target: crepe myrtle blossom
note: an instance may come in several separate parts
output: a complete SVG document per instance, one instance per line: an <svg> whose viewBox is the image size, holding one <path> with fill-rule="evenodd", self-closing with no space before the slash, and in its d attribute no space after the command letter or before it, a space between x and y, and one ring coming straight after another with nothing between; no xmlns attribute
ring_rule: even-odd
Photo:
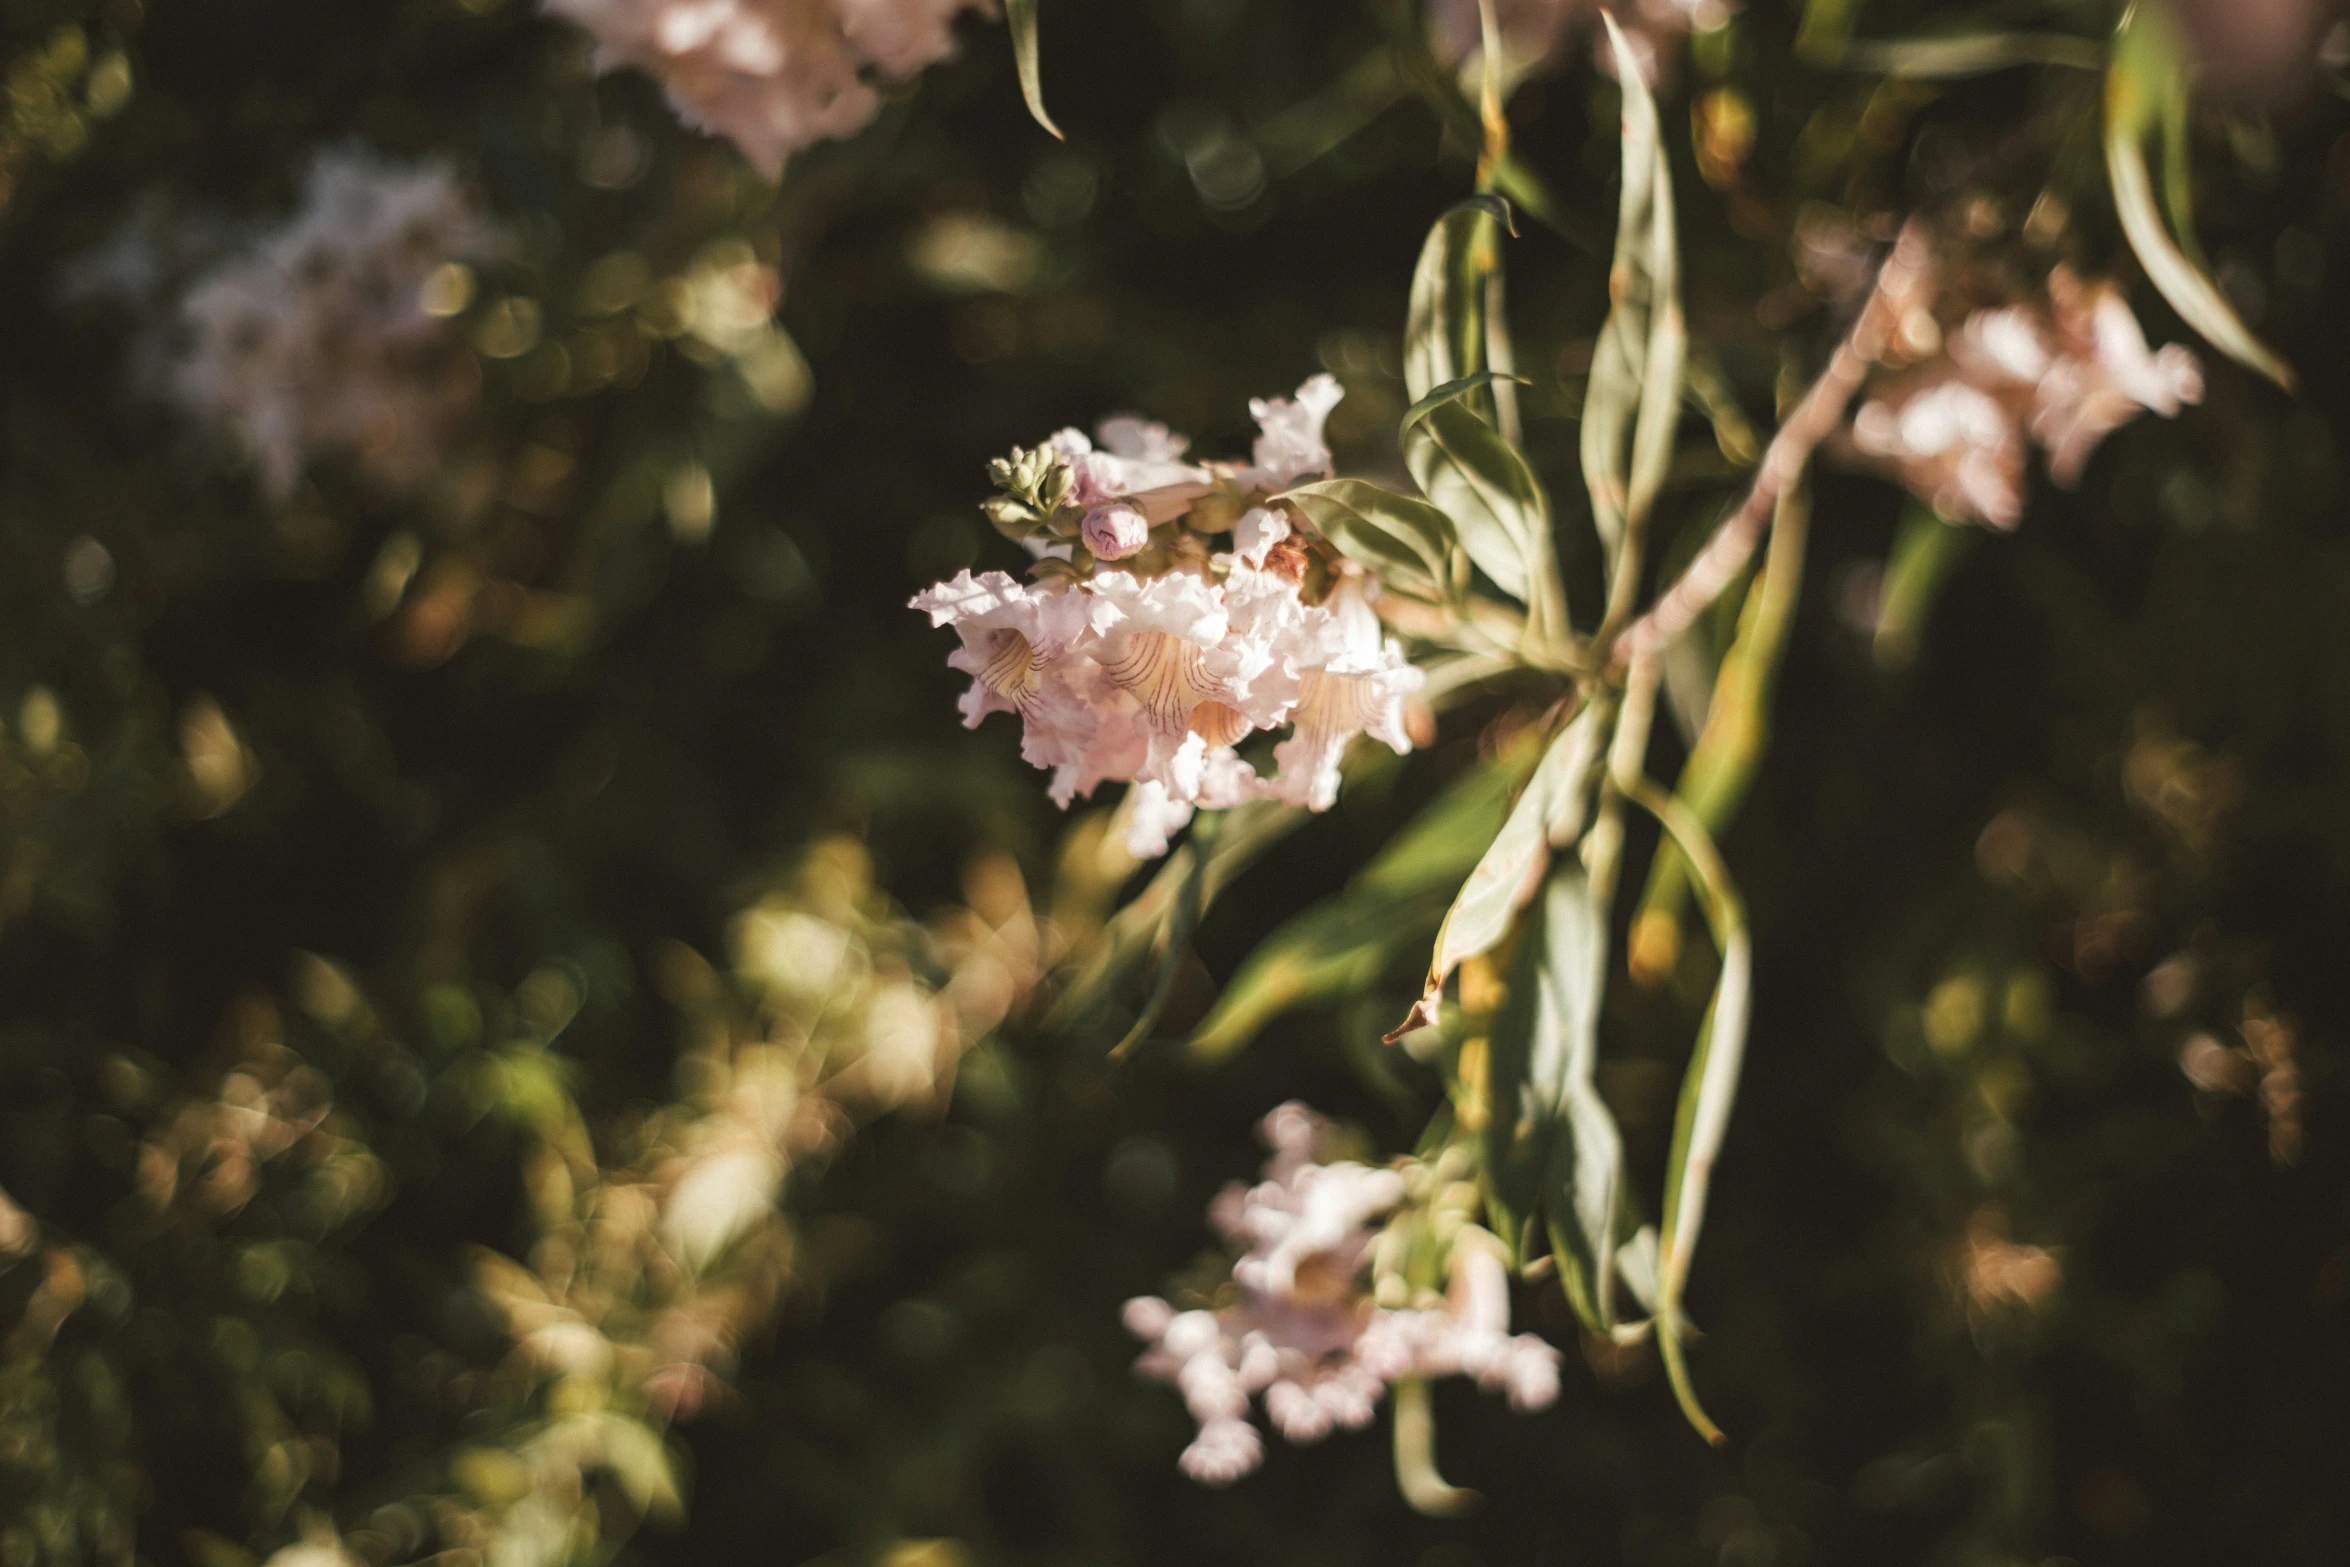
<svg viewBox="0 0 2350 1567"><path fill-rule="evenodd" d="M1362 733L1406 751L1405 706L1423 679L1377 618L1376 584L1340 558L1279 495L1332 467L1322 427L1342 393L1332 377L1316 376L1292 398L1252 402L1260 433L1248 463L1192 461L1186 438L1138 418L1108 419L1090 437L1071 429L993 466L1000 492L986 512L1037 559L1028 585L1001 572L963 573L916 596L911 605L962 639L949 664L974 678L960 705L969 726L998 711L1021 718L1025 759L1053 773L1052 798L1064 807L1109 780L1131 784L1125 810L1126 844L1139 857L1159 855L1196 812L1268 797L1318 810L1334 803L1345 746ZM1288 730L1270 749L1271 778L1237 750L1255 734Z"/></svg>
<svg viewBox="0 0 2350 1567"><path fill-rule="evenodd" d="M545 9L584 28L596 41L594 64L599 73L634 66L660 80L675 111L689 125L730 139L767 178L776 178L788 156L818 141L849 136L871 121L882 102L872 80L904 81L953 54L953 18L966 8L992 15L990 0L544 0Z"/></svg>
<svg viewBox="0 0 2350 1567"><path fill-rule="evenodd" d="M2010 530L2022 518L2026 446L2036 444L2046 452L2051 479L2068 488L2076 485L2100 440L2144 411L2170 417L2202 397L2201 363L2183 344L2151 350L2119 287L2109 281L2087 284L2060 265L2048 279L2047 300L1975 310L1947 338L1942 354L1895 377L1863 404L1854 417L1847 445L1860 459L1897 477L1945 518Z"/></svg>
<svg viewBox="0 0 2350 1567"><path fill-rule="evenodd" d="M1159 1297L1137 1298L1124 1308L1126 1326L1149 1344L1136 1370L1177 1387L1200 1430L1179 1461L1186 1474L1206 1484L1228 1484L1258 1467L1263 1441L1247 1417L1259 1397L1267 1418L1289 1441L1303 1443L1369 1424L1387 1387L1400 1379L1467 1374L1526 1411L1556 1401L1559 1352L1536 1336L1508 1334L1508 1277L1498 1240L1468 1225L1452 1243L1449 1288L1434 1304L1399 1309L1378 1305L1361 1278L1383 1220L1405 1203L1409 1189L1402 1171L1346 1161L1323 1162L1333 1135L1330 1123L1294 1101L1269 1113L1259 1130L1272 1155L1258 1184L1230 1184L1210 1206L1210 1219L1237 1253L1223 1305L1181 1312Z"/></svg>

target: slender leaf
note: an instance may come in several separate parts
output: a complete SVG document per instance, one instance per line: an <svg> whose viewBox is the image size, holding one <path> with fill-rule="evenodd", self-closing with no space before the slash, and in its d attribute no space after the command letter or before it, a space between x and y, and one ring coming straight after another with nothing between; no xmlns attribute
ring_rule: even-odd
<svg viewBox="0 0 2350 1567"><path fill-rule="evenodd" d="M1670 464L1686 351L1686 332L1678 296L1678 246L1669 168L1656 104L1611 14L1601 13L1615 51L1623 90L1619 219L1610 276L1611 310L1597 342L1583 407L1581 456L1596 525L1611 553L1639 529ZM1637 571L1637 555L1626 555L1622 569Z"/></svg>
<svg viewBox="0 0 2350 1567"><path fill-rule="evenodd" d="M1692 865L1721 958L1720 974L1684 1078L1667 1172L1656 1307L1660 1345L1670 1381L1686 1417L1713 1445L1726 1440L1699 1403L1685 1362L1681 1303L1699 1239L1712 1179L1742 1070L1751 995L1752 950L1742 904L1712 840L1687 806L1644 778L1627 782L1625 793L1654 815Z"/></svg>
<svg viewBox="0 0 2350 1567"><path fill-rule="evenodd" d="M1518 913L1540 888L1554 845L1564 846L1581 835L1591 781L1605 749L1610 707L1596 701L1579 713L1551 742L1510 813L1469 874L1438 932L1423 996L1389 1040L1436 1021L1443 985L1463 960L1497 948L1510 931Z"/></svg>
<svg viewBox="0 0 2350 1567"><path fill-rule="evenodd" d="M1415 400L1433 388L1485 368L1484 280L1498 265L1497 232L1513 232L1508 204L1499 197L1482 193L1447 210L1431 229L1414 272L1408 303L1404 367L1407 390Z"/></svg>
<svg viewBox="0 0 2350 1567"><path fill-rule="evenodd" d="M1950 576L1983 535L1979 529L1948 524L1923 503L1912 503L1901 518L1877 598L1872 648L1878 667L1894 673L1906 669L1914 658L1932 610Z"/></svg>
<svg viewBox="0 0 2350 1567"><path fill-rule="evenodd" d="M1487 1072L1486 1171L1504 1234L1516 1234L1538 1211L1547 1227L1563 1286L1579 1318L1595 1332L1613 1328L1612 1288L1623 1167L1622 1142L1615 1120L1595 1086L1599 1007L1607 969L1608 918L1581 866L1565 859L1550 874L1543 897L1528 912L1510 965L1506 997L1491 1029Z"/></svg>
<svg viewBox="0 0 2350 1567"><path fill-rule="evenodd" d="M2293 369L2250 331L2208 275L2187 257L2161 220L2145 152L2146 135L2163 113L2163 106L2183 92L2181 46L2167 22L2152 7L2133 7L2119 36L2107 77L2105 151L2116 208L2125 234L2151 280L2182 318L2216 347L2290 392L2296 384Z"/></svg>
<svg viewBox="0 0 2350 1567"><path fill-rule="evenodd" d="M1024 99L1030 112L1037 123L1055 137L1065 140L1065 135L1052 120L1044 107L1039 56L1037 0L1006 0L1006 18L1013 44L1018 75Z"/></svg>
<svg viewBox="0 0 2350 1567"><path fill-rule="evenodd" d="M1438 407L1463 398L1473 391L1488 387L1499 388L1502 383L1533 385L1530 379L1504 370L1487 368L1434 387L1409 407L1402 418L1400 428L1406 437L1413 427Z"/></svg>
<svg viewBox="0 0 2350 1567"><path fill-rule="evenodd" d="M1363 480L1337 479L1302 485L1283 494L1303 512L1316 529L1349 557L1374 570L1386 583L1439 600L1451 598L1451 562L1459 541L1452 522L1443 511L1424 501L1408 498Z"/></svg>
<svg viewBox="0 0 2350 1567"><path fill-rule="evenodd" d="M1120 909L1091 944L1085 962L1066 982L1045 1020L1045 1028L1057 1032L1071 1027L1102 1001L1109 988L1136 963L1163 945L1198 848L1188 842L1177 847L1144 890ZM1230 809L1207 853L1200 893L1203 914L1227 884L1308 818L1303 809L1261 799Z"/></svg>
<svg viewBox="0 0 2350 1567"><path fill-rule="evenodd" d="M1494 429L1455 399L1430 406L1408 430L1405 448L1406 465L1427 496L1451 518L1471 559L1503 592L1531 605L1544 597L1552 572L1547 499L1525 458Z"/></svg>
<svg viewBox="0 0 2350 1567"><path fill-rule="evenodd" d="M1970 77L2022 66L2048 66L2094 71L2104 64L2104 50L2093 40L2058 34L2012 32L1868 41L1850 44L1838 64L1852 71L1912 79L1950 79Z"/></svg>
<svg viewBox="0 0 2350 1567"><path fill-rule="evenodd" d="M1743 804L1770 738L1772 696L1798 598L1808 541L1809 495L1800 485L1781 495L1763 570L1749 590L1733 642L1719 668L1709 709L1674 791L1708 833L1721 833ZM1633 930L1629 953L1633 977L1646 983L1669 972L1680 951L1680 912L1688 878L1688 861L1668 838L1654 857ZM1958 532L1927 513L1928 521L1945 533Z"/></svg>
<svg viewBox="0 0 2350 1567"><path fill-rule="evenodd" d="M1525 777L1534 759L1532 746L1479 765L1449 787L1383 849L1341 893L1283 923L1244 960L1191 1040L1192 1051L1216 1059L1242 1048L1273 1018L1296 1007L1356 992L1372 984L1405 945L1426 935L1440 923L1445 905L1474 867L1480 846L1490 841L1507 814L1511 792Z"/></svg>
<svg viewBox="0 0 2350 1567"><path fill-rule="evenodd" d="M1190 866L1176 897L1167 924L1160 974L1144 1007L1125 1036L1110 1051L1112 1058L1123 1057L1152 1034L1169 1004L1203 910L1207 871L1223 821L1222 812L1202 812L1190 836Z"/></svg>

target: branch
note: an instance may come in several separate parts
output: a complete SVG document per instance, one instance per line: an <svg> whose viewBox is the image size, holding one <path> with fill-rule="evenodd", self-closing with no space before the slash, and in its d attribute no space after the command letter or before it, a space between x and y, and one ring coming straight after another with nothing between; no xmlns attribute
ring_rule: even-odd
<svg viewBox="0 0 2350 1567"><path fill-rule="evenodd" d="M1722 523L1673 585L1615 640L1609 656L1609 676L1619 679L1635 658L1660 652L1684 631L1730 584L1751 558L1781 496L1795 484L1817 446L1834 431L1872 366L1881 358L1930 271L1927 223L1914 217L1904 227L1879 273L1870 297L1827 366L1772 439L1750 493Z"/></svg>

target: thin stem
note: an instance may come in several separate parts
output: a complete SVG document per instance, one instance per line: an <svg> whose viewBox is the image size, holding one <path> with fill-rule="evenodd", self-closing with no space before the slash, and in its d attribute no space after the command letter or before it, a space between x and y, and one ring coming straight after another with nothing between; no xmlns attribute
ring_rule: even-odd
<svg viewBox="0 0 2350 1567"><path fill-rule="evenodd" d="M1396 1382L1393 1395L1394 1455L1398 1484L1408 1503L1420 1514L1438 1517L1458 1516L1475 1508L1481 1498L1475 1490L1449 1485L1437 1468L1434 1449L1435 1425L1429 1386L1425 1378L1411 1377Z"/></svg>
<svg viewBox="0 0 2350 1567"><path fill-rule="evenodd" d="M1641 654L1660 651L1679 636L1736 578L1756 549L1780 498L1797 482L1816 447L1838 427L1853 396L1893 339L1902 319L1917 303L1931 266L1927 225L1916 217L1907 222L1879 273L1871 295L1825 369L1773 437L1749 495L1722 522L1675 583L1614 641L1608 667L1618 676Z"/></svg>

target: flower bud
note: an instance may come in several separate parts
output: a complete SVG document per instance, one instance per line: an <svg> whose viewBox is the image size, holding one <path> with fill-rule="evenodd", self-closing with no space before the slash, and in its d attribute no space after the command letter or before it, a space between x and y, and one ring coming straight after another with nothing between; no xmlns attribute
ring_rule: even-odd
<svg viewBox="0 0 2350 1567"><path fill-rule="evenodd" d="M1133 506L1114 503L1089 511L1083 519L1081 535L1086 547L1101 561L1115 561L1131 556L1145 548L1149 541L1150 525L1142 512Z"/></svg>

